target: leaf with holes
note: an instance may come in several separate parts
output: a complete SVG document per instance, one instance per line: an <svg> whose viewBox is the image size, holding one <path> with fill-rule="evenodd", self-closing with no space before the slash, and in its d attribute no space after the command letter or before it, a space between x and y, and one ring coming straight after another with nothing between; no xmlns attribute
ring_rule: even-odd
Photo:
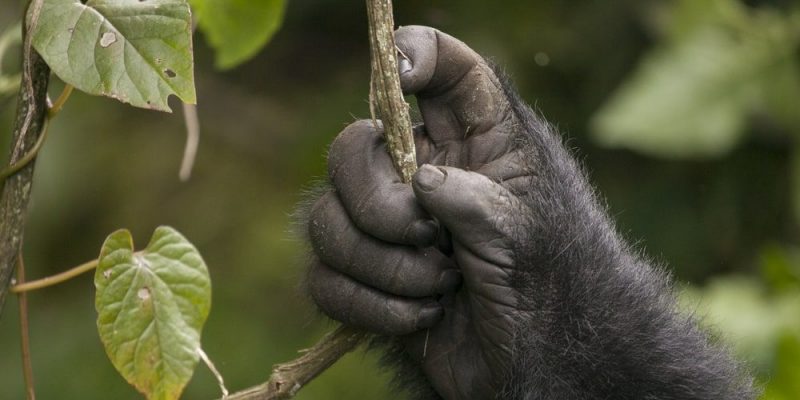
<svg viewBox="0 0 800 400"><path fill-rule="evenodd" d="M155 231L149 244L143 251L135 252L130 231L120 230L108 236L102 248L95 275L97 320L98 331L107 353L113 364L125 379L150 399L177 399L191 377L199 359L201 330L210 310L211 293L210 280L204 261L195 247L173 228L159 227Z"/></svg>
<svg viewBox="0 0 800 400"><path fill-rule="evenodd" d="M42 0L41 8L29 7L28 24L35 13L39 13L38 21L33 28L33 45L60 79L89 94L108 96L137 107L171 111L166 101L173 93L186 103L196 103L194 84L190 9L185 0L89 0L83 3L79 0Z"/></svg>

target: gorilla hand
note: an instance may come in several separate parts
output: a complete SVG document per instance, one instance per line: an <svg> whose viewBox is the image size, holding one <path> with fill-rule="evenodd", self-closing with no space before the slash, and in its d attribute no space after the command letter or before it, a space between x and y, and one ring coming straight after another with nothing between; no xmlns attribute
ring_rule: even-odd
<svg viewBox="0 0 800 400"><path fill-rule="evenodd" d="M415 133L418 161L424 164L415 176L412 186L404 185L393 168L379 130L369 120L352 123L334 142L329 153L329 176L335 188L314 205L308 231L319 262L314 265L309 281L311 293L318 305L333 318L376 332L394 335L405 335L409 353L420 361L436 391L447 398L482 398L498 391L499 378L509 367L514 317L519 312L508 280L514 267L510 254L513 244L508 219L524 211L524 206L509 189L529 176L512 150L514 117L496 76L482 58L458 40L430 28L406 27L396 33L397 45L409 59L401 63L403 91L417 96L424 123ZM437 236L438 224L452 234L452 240L445 238L441 246L431 247ZM463 274L463 285L455 291Z"/></svg>
<svg viewBox="0 0 800 400"><path fill-rule="evenodd" d="M554 131L528 108L480 56L456 39L430 28L406 27L396 31L396 43L407 59L400 61L401 84L405 93L416 95L424 124L414 129L418 160L422 165L410 186L402 183L386 151L381 128L366 120L349 125L335 140L329 153L328 172L334 189L315 201L307 227L316 258L309 275L309 291L320 308L335 320L399 339L404 353L424 375L430 387L444 399L645 399L745 399L754 396L750 382L724 350L710 342L692 319L679 315L667 276L642 259L621 240L585 176Z"/></svg>

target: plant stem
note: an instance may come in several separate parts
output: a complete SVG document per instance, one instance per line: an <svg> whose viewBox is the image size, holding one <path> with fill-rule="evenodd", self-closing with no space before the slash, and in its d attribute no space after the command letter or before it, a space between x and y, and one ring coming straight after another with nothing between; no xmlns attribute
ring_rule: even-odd
<svg viewBox="0 0 800 400"><path fill-rule="evenodd" d="M32 0L30 7L30 24L23 28L23 52L22 81L19 92L9 160L10 165L15 164L34 147L43 130L47 113L47 91L50 70L45 62L32 48L30 33L37 23L43 0ZM32 187L35 162L29 162L16 173L6 179L0 194L0 311L2 309L23 237L27 209Z"/></svg>
<svg viewBox="0 0 800 400"><path fill-rule="evenodd" d="M223 398L227 398L229 395L228 389L226 388L223 377L214 364L202 348L198 347L197 352L202 360L206 365L217 380L219 386L223 396Z"/></svg>
<svg viewBox="0 0 800 400"><path fill-rule="evenodd" d="M274 366L269 381L260 385L249 388L224 398L224 400L269 400L290 399L306 384L315 378L339 359L354 348L366 338L368 334L358 329L341 325L334 331L329 333L311 348L301 351L302 355L294 360Z"/></svg>
<svg viewBox="0 0 800 400"><path fill-rule="evenodd" d="M398 71L391 0L367 0L371 56L370 109L375 120L374 111L376 107L383 122L385 139L396 169L406 183L410 182L417 166L409 108L402 95ZM276 365L268 382L231 395L225 400L261 400L288 399L292 397L306 384L332 365L340 358L371 336L368 332L341 324L335 331L329 333L311 348L304 351L301 357L286 363Z"/></svg>
<svg viewBox="0 0 800 400"><path fill-rule="evenodd" d="M38 155L39 151L47 136L49 125L49 117L46 117L44 121L41 133L34 146L17 161L0 169L0 185L10 176L15 174L32 161Z"/></svg>
<svg viewBox="0 0 800 400"><path fill-rule="evenodd" d="M196 105L184 103L183 110L187 136L186 141L183 158L181 164L179 175L180 180L185 182L190 179L197 152L199 143L200 132L199 119Z"/></svg>
<svg viewBox="0 0 800 400"><path fill-rule="evenodd" d="M33 281L23 283L19 283L11 288L11 293L21 293L52 286L65 281L96 268L98 264L98 260L92 260L58 274Z"/></svg>
<svg viewBox="0 0 800 400"><path fill-rule="evenodd" d="M52 118L56 116L61 110L73 91L74 87L70 84L66 84L59 96L50 108L49 107L48 118Z"/></svg>
<svg viewBox="0 0 800 400"><path fill-rule="evenodd" d="M23 374L25 383L27 400L35 400L35 395L33 375L30 348L29 322L28 311L27 294L23 292L18 294L18 300L20 328L21 350L23 365ZM24 284L25 280L25 270L22 252L20 248L17 258L17 281Z"/></svg>
<svg viewBox="0 0 800 400"><path fill-rule="evenodd" d="M394 39L394 25L391 0L367 0L367 10L369 21L369 30L371 58L370 110L377 110L384 126L384 134L389 152L393 160L395 167L405 183L410 183L411 179L417 168L415 147L408 103L404 99L399 79L397 59L397 49Z"/></svg>

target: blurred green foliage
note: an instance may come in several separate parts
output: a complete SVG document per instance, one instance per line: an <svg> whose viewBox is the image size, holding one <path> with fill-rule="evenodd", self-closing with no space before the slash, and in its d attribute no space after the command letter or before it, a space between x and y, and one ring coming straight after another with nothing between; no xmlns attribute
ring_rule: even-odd
<svg viewBox="0 0 800 400"><path fill-rule="evenodd" d="M659 15L664 33L659 43L642 58L640 65L598 112L593 121L597 141L605 145L629 148L647 154L677 158L711 156L727 153L740 142L751 118L758 114L800 135L800 114L795 106L800 103L800 57L796 54L800 44L800 10L789 13L773 8L750 9L738 0L679 0Z"/></svg>
<svg viewBox="0 0 800 400"><path fill-rule="evenodd" d="M189 0L200 30L206 34L210 45L216 52L216 66L223 69L232 68L249 59L263 47L279 28L283 19L285 4L285 0Z"/></svg>
<svg viewBox="0 0 800 400"><path fill-rule="evenodd" d="M4 67L2 62L6 57L10 50L16 46L18 47L21 41L21 27L19 23L5 28L0 34L0 98L10 96L17 91L21 77L20 72L12 73L8 73L4 71Z"/></svg>
<svg viewBox="0 0 800 400"><path fill-rule="evenodd" d="M429 24L457 36L507 69L524 96L569 136L625 236L671 270L685 288L684 306L696 313L754 369L769 399L800 399L800 261L798 225L791 212L800 208L800 172L796 78L798 58L798 3L793 0L625 0L554 2L524 0L436 2L408 0L394 4L397 24ZM362 2L295 0L287 3L283 27L256 58L227 73L214 70L214 52L196 39L197 86L202 132L200 150L191 182L179 183L177 173L184 139L181 116L135 110L111 101L75 93L56 121L39 160L25 246L29 278L43 277L96 257L105 235L120 227L130 228L138 242L144 242L154 227L165 223L182 231L204 254L212 278L214 302L203 336L204 346L233 389L265 381L272 363L293 358L296 350L315 342L327 328L301 294L303 247L292 238L290 213L306 188L324 174L324 153L328 142L351 120L367 116L368 60L365 13ZM94 329L93 286L88 276L30 295L34 367L40 398L138 399L109 363ZM378 372L374 354L354 353L299 393L298 399L401 399L385 385L391 374ZM14 300L9 301L0 320L0 398L23 398ZM213 376L201 366L186 391L186 399L212 398L218 392ZM14 97L0 95L0 146L8 146ZM19 2L1 2L0 32L20 17ZM9 53L0 69L12 73L19 57Z"/></svg>

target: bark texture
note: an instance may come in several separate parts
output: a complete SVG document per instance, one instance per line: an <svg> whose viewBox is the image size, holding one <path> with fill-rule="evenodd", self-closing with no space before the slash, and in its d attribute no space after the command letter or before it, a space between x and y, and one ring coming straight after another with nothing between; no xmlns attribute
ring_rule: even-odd
<svg viewBox="0 0 800 400"><path fill-rule="evenodd" d="M371 57L371 69L370 108L375 120L375 107L383 123L385 139L396 169L400 174L405 183L410 183L411 179L417 168L416 154L408 103L406 103L403 96L398 72L397 51L394 38L394 24L391 0L367 0L367 9L369 20L369 30Z"/></svg>
<svg viewBox="0 0 800 400"><path fill-rule="evenodd" d="M10 165L18 161L34 147L42 132L47 116L47 92L50 70L42 58L26 42L23 60L23 79L19 92L17 103L17 109L8 163ZM0 195L0 313L4 303L22 242L28 205L32 188L35 158L16 173L8 177L4 183Z"/></svg>

